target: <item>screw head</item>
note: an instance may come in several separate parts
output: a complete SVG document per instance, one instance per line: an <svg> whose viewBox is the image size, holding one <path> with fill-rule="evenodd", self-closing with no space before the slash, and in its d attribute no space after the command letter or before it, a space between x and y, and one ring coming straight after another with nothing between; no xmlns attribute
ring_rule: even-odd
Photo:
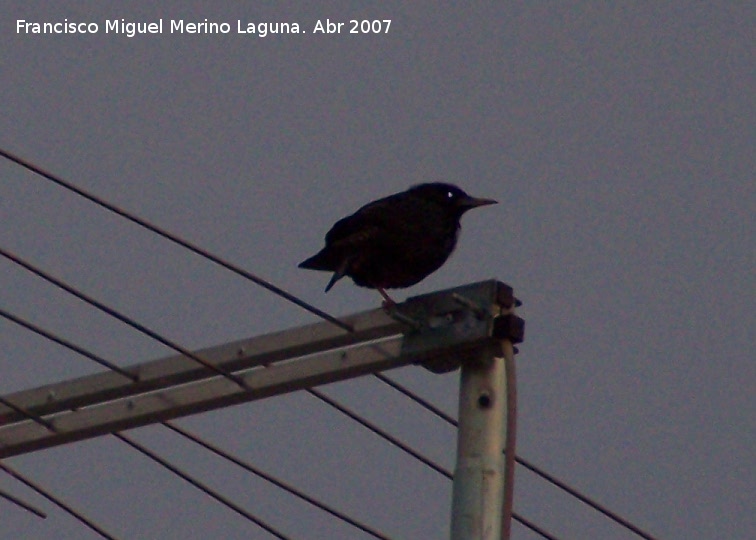
<svg viewBox="0 0 756 540"><path fill-rule="evenodd" d="M488 391L483 391L478 397L478 405L480 408L487 409L491 407L493 400L491 396Z"/></svg>

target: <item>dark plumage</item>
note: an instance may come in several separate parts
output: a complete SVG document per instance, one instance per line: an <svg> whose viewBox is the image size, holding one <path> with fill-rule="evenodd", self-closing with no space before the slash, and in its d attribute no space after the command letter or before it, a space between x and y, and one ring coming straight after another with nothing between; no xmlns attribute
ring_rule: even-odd
<svg viewBox="0 0 756 540"><path fill-rule="evenodd" d="M460 218L466 211L479 206L495 204L494 200L471 197L454 185L443 183L428 183L415 186L406 191L377 200L362 207L353 214L338 221L325 236L325 248L298 265L302 268L335 272L326 288L326 293L341 277L348 276L359 286L377 289L388 303L393 303L384 289L408 287L417 283L442 266L454 249L460 228Z"/></svg>

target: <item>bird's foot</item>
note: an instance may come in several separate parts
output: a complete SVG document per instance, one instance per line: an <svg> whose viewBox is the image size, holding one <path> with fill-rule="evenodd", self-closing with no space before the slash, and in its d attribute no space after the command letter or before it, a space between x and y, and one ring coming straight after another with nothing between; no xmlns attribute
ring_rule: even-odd
<svg viewBox="0 0 756 540"><path fill-rule="evenodd" d="M394 309L395 308L397 304L392 300L384 300L382 303L382 307L385 311L389 311Z"/></svg>

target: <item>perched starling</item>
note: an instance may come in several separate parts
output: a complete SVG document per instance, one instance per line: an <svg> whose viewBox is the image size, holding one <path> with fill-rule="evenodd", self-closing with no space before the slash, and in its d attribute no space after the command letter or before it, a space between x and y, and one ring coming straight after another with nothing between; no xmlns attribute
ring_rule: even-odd
<svg viewBox="0 0 756 540"><path fill-rule="evenodd" d="M454 185L443 183L426 183L367 204L353 214L338 221L325 236L325 248L298 265L302 268L335 272L326 288L326 293L340 278L350 276L356 285L376 289L390 305L394 303L384 289L409 287L417 283L442 266L455 248L460 227L460 218L466 211L479 206L495 204L494 200L471 197Z"/></svg>

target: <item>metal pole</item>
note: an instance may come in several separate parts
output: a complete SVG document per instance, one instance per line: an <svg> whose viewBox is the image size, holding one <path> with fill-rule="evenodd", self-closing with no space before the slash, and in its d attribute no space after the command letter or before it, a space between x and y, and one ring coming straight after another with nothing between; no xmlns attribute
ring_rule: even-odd
<svg viewBox="0 0 756 540"><path fill-rule="evenodd" d="M507 470L507 461L504 452L508 442L511 446L508 456L514 456L514 409L514 372L513 349L509 340L502 340L485 347L477 359L463 363L461 368L457 454L457 463L454 475L451 528L451 540L507 540L509 536L509 523L511 516L512 484L512 469Z"/></svg>

